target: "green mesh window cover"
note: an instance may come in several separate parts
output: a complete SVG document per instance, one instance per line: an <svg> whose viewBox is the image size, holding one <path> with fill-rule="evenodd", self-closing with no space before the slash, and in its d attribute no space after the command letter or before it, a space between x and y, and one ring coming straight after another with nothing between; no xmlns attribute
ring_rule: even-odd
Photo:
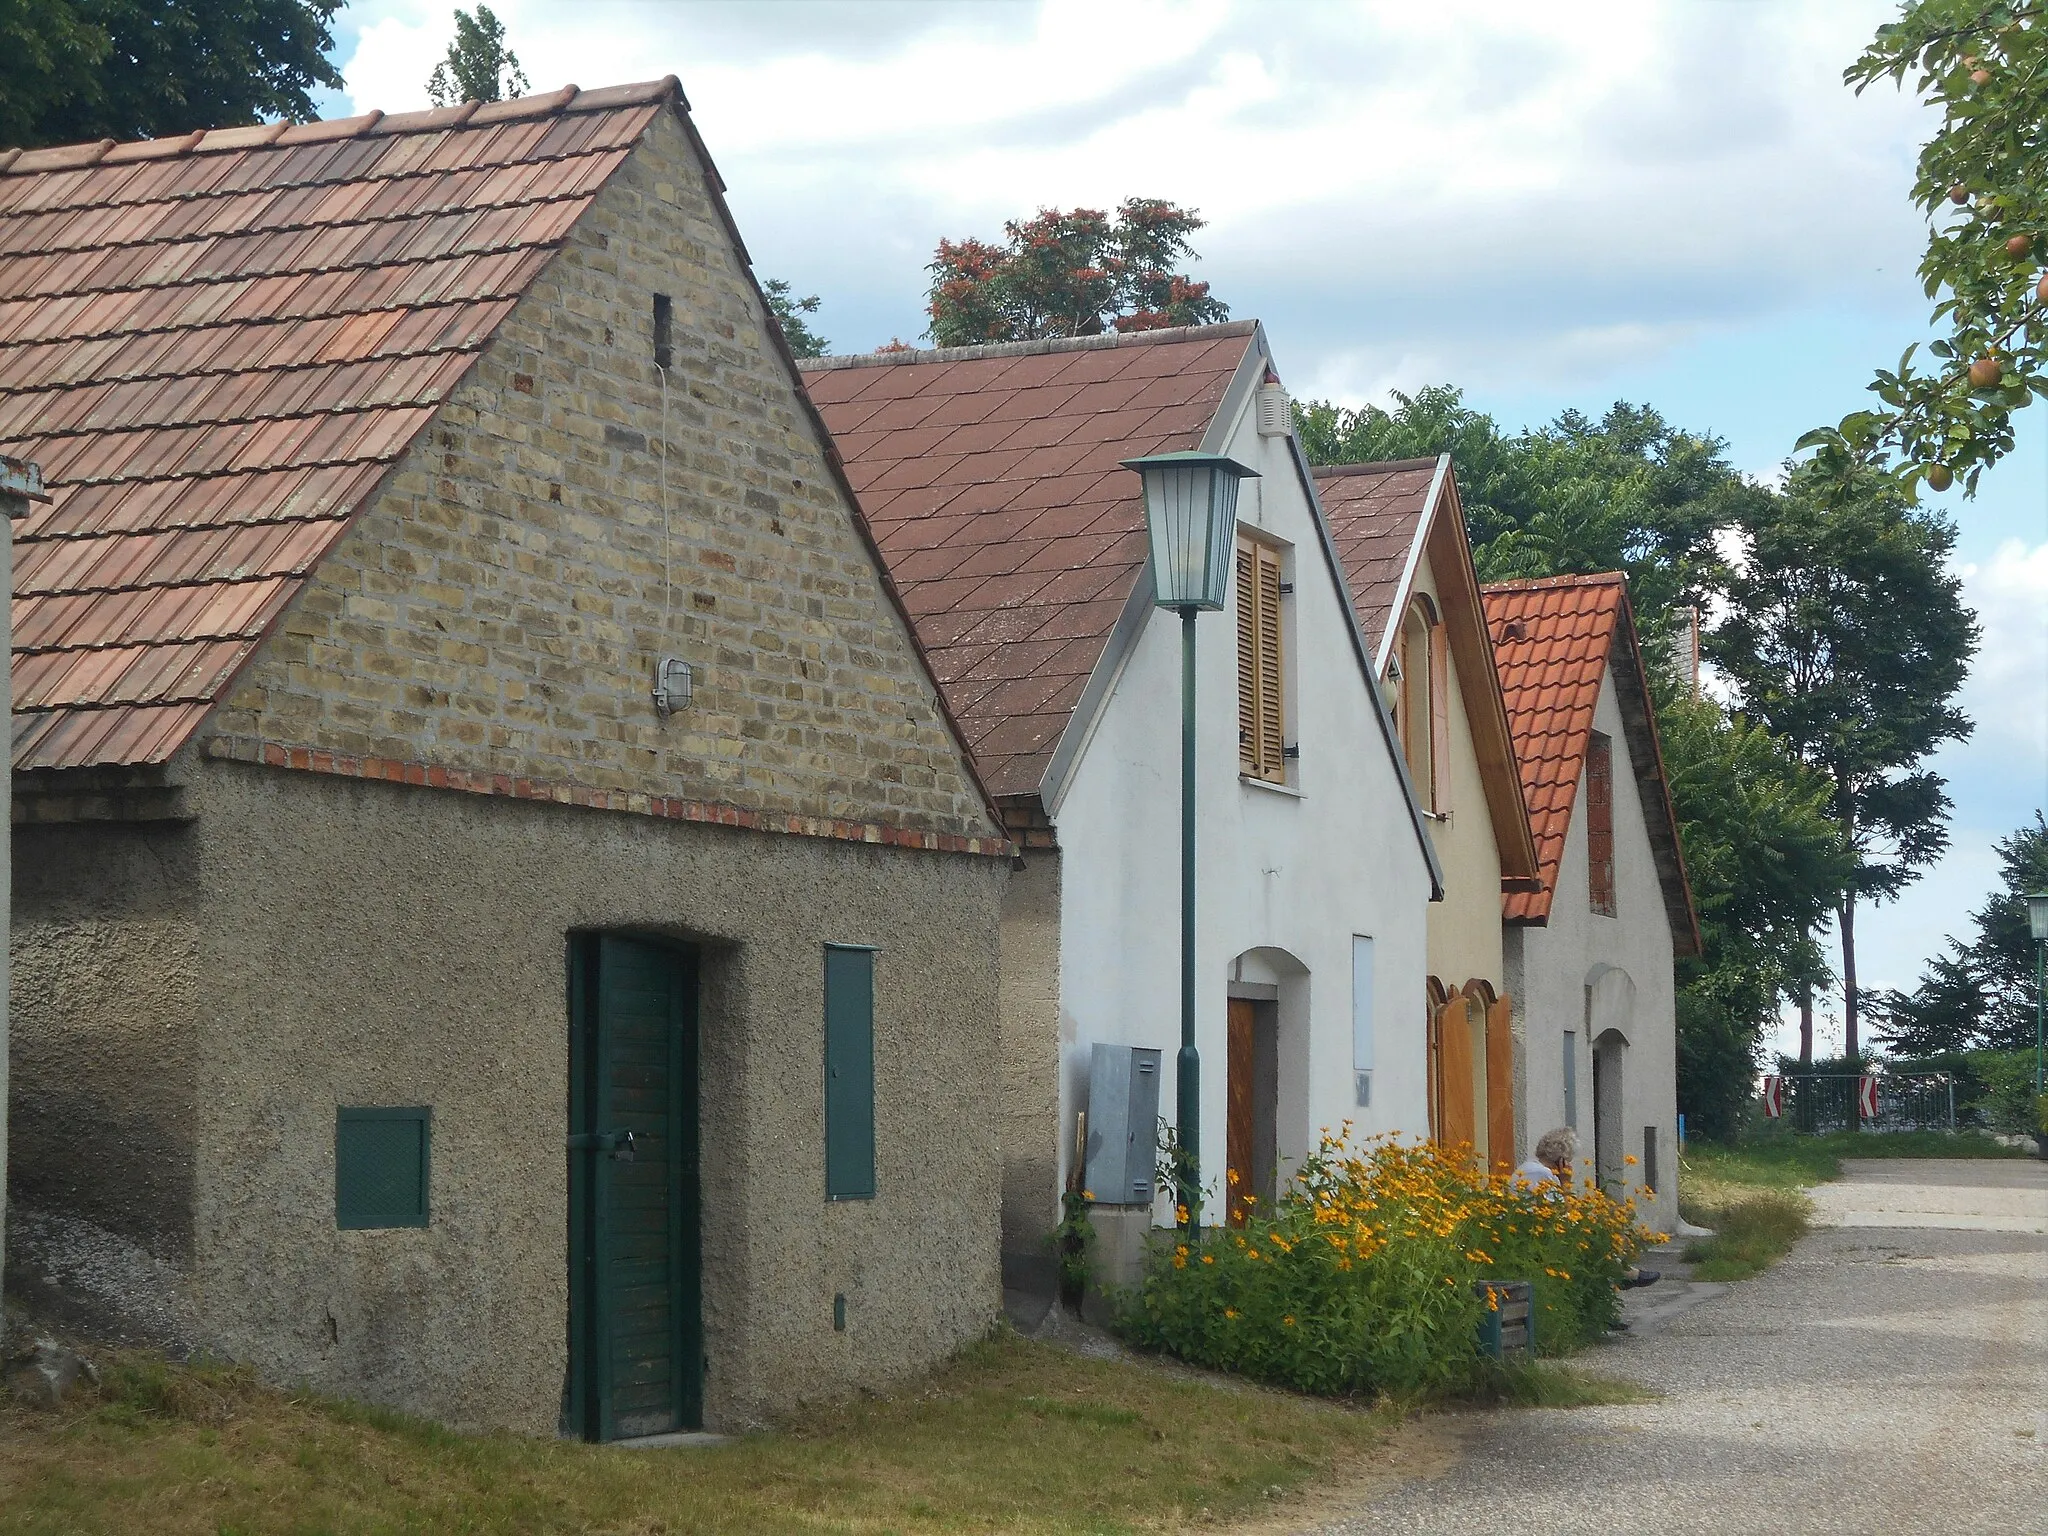
<svg viewBox="0 0 2048 1536"><path fill-rule="evenodd" d="M389 1108L338 1108L336 1124L336 1220L342 1229L427 1226L431 1108L422 1106Z"/></svg>
<svg viewBox="0 0 2048 1536"><path fill-rule="evenodd" d="M873 1013L875 951L862 947L828 945L825 950L825 1069L826 1193L828 1200L869 1199L876 1194Z"/></svg>

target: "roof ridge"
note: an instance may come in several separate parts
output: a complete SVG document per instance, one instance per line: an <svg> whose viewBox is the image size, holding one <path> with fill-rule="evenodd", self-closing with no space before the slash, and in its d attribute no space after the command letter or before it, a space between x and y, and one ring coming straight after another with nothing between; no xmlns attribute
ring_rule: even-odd
<svg viewBox="0 0 2048 1536"><path fill-rule="evenodd" d="M946 348L904 349L797 359L799 371L809 373L851 368L960 361L997 357L1011 357L1172 343L1198 338L1224 338L1253 334L1259 323L1254 319L1199 326L1172 327L1133 332L1108 332L1093 336L1050 338Z"/></svg>
<svg viewBox="0 0 2048 1536"><path fill-rule="evenodd" d="M109 162L117 164L279 145L284 146L431 131L466 125L486 125L642 105L670 99L687 108L678 77L671 74L660 79L583 91L573 84L548 92L489 103L470 100L455 106L388 115L377 108L350 118L295 123L288 120L213 128L126 142L104 139L27 150L0 148L0 177L90 168Z"/></svg>
<svg viewBox="0 0 2048 1536"><path fill-rule="evenodd" d="M1522 578L1481 584L1482 592L1524 591L1573 587L1621 586L1626 590L1627 574L1618 570L1592 573L1559 575L1536 578Z"/></svg>
<svg viewBox="0 0 2048 1536"><path fill-rule="evenodd" d="M1429 455L1386 461L1359 461L1341 464L1312 466L1312 473L1317 479L1380 474L1435 467L1442 455Z"/></svg>

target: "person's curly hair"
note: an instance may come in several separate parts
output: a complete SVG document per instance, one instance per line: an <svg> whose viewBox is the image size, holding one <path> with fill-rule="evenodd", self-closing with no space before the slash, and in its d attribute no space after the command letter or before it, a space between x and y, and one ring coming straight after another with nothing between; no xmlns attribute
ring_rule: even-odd
<svg viewBox="0 0 2048 1536"><path fill-rule="evenodd" d="M1566 1127L1559 1127L1546 1132L1537 1140L1533 1150L1534 1161L1553 1167L1561 1163L1568 1165L1576 1158L1577 1142L1574 1131Z"/></svg>

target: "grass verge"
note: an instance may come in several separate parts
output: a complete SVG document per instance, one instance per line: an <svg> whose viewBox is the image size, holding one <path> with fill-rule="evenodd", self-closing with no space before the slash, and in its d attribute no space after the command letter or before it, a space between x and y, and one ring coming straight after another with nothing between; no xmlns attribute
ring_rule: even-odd
<svg viewBox="0 0 2048 1536"><path fill-rule="evenodd" d="M1521 1407L1558 1409L1633 1404L1656 1400L1660 1394L1635 1382L1619 1380L1548 1361L1509 1367L1497 1372L1488 1390L1477 1395L1476 1401Z"/></svg>
<svg viewBox="0 0 2048 1536"><path fill-rule="evenodd" d="M895 1532L1172 1532L1247 1512L1356 1462L1382 1444L1400 1414L1216 1384L1149 1363L1091 1360L1004 1335L969 1348L947 1366L898 1392L811 1411L769 1433L704 1450L630 1451L505 1435L465 1436L379 1409L270 1392L244 1373L127 1357L110 1366L101 1392L54 1416L0 1405L0 1533L151 1533L428 1531L680 1533Z"/></svg>
<svg viewBox="0 0 2048 1536"><path fill-rule="evenodd" d="M1797 1191L1764 1190L1730 1202L1713 1212L1714 1236L1689 1242L1683 1255L1692 1267L1692 1278L1701 1281L1730 1281L1750 1278L1783 1257L1810 1227L1811 1203Z"/></svg>

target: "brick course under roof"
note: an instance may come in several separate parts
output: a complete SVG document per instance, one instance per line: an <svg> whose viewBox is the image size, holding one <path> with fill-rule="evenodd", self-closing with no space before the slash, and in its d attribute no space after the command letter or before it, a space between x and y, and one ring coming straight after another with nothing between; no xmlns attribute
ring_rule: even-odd
<svg viewBox="0 0 2048 1536"><path fill-rule="evenodd" d="M216 130L133 144L98 143L0 154L0 452L39 463L52 496L15 530L13 763L17 770L163 762L187 740L388 468L412 443L657 113L681 95L673 80L388 116Z"/></svg>
<svg viewBox="0 0 2048 1536"><path fill-rule="evenodd" d="M1059 341L804 361L802 381L827 425L952 712L992 794L1004 796L1034 793L1148 557L1139 477L1119 465L1127 457L1197 448L1256 335L1254 321L1213 326Z"/></svg>

